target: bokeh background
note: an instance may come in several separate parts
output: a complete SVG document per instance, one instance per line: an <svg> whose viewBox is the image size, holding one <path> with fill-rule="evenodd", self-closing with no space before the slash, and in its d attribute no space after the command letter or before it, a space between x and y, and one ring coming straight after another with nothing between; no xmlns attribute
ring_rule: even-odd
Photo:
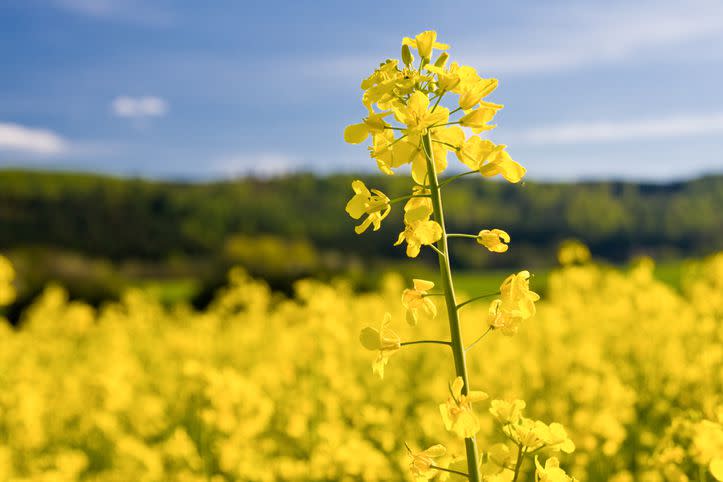
<svg viewBox="0 0 723 482"><path fill-rule="evenodd" d="M355 335L364 322L379 319L411 277L436 278L436 257L430 251L412 263L394 246L402 216L394 212L378 232L357 236L344 208L354 178L394 196L409 190L408 178L382 176L364 148L343 143L342 129L365 115L359 84L384 58L398 57L401 38L433 27L454 58L501 82L491 100L503 104L493 137L529 170L523 184L462 179L445 190L449 231L470 233L492 225L510 232L513 248L503 256L486 256L475 243L455 243L453 264L461 294L493 292L508 273L524 268L534 272L533 288L548 300L531 332L490 350L499 365L472 362L500 396L526 396L532 412L570 425L582 449L568 464L589 480L676 480L705 466L701 436L723 452L723 431L697 436L700 420L714 420L721 401L723 286L723 216L723 3L718 1L562 2L389 2L382 8L369 3L272 1L4 0L0 7L0 254L12 263L12 297L1 291L10 271L0 264L0 370L0 437L0 480L199 480L388 480L406 477L402 433L387 434L388 425L406 417L405 430L419 445L437 440L432 402L448 374L422 356L405 359L389 387L373 382ZM571 238L586 244L593 256L561 268L557 252ZM403 407L393 404L395 382L408 397ZM264 347L288 354L287 363L269 359ZM296 390L297 407L278 394ZM354 367L346 378L334 378L344 364ZM267 329L285 334L270 342Z"/></svg>

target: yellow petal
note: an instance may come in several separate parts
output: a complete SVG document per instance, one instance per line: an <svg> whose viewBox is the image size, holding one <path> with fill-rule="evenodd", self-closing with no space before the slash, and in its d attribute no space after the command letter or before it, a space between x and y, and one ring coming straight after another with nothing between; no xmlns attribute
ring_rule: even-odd
<svg viewBox="0 0 723 482"><path fill-rule="evenodd" d="M446 448L442 445L441 444L437 444L430 447L424 451L425 455L429 456L430 457L435 458L443 456L446 452Z"/></svg>
<svg viewBox="0 0 723 482"><path fill-rule="evenodd" d="M723 458L714 458L710 463L709 469L714 478L719 481L723 481Z"/></svg>
<svg viewBox="0 0 723 482"><path fill-rule="evenodd" d="M430 281L419 279L413 279L413 285L415 290L422 291L426 291L431 289L434 287L434 283Z"/></svg>
<svg viewBox="0 0 723 482"><path fill-rule="evenodd" d="M428 245L432 244L439 240L442 236L442 230L440 225L434 221L422 221L414 230L415 235L419 240L421 244Z"/></svg>
<svg viewBox="0 0 723 482"><path fill-rule="evenodd" d="M451 391L453 395L456 399L460 399L462 389L464 385L464 382L462 378L462 377L457 376L455 379L452 383L451 387Z"/></svg>
<svg viewBox="0 0 723 482"><path fill-rule="evenodd" d="M365 327L360 334L360 342L366 349L374 351L381 349L380 337L380 333L376 329L369 327Z"/></svg>
<svg viewBox="0 0 723 482"><path fill-rule="evenodd" d="M354 144L358 144L366 140L370 133L369 129L367 125L363 123L360 123L347 126L344 131L344 138L347 143Z"/></svg>

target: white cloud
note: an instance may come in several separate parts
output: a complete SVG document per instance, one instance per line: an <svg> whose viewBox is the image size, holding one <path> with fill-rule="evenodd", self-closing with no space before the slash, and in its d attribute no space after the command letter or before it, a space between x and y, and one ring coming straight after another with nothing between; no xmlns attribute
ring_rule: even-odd
<svg viewBox="0 0 723 482"><path fill-rule="evenodd" d="M119 117L139 119L151 117L160 117L165 115L168 111L168 103L162 98L153 96L139 97L135 98L126 96L121 96L113 100L111 107L114 114Z"/></svg>
<svg viewBox="0 0 723 482"><path fill-rule="evenodd" d="M281 176L298 170L304 165L299 158L287 154L276 152L261 152L257 153L226 156L210 163L208 170L214 174L224 177L231 177L249 175L261 177L270 177Z"/></svg>
<svg viewBox="0 0 723 482"><path fill-rule="evenodd" d="M576 144L613 142L640 139L652 139L682 137L723 133L723 113L711 114L684 114L654 119L648 119L621 121L607 121L563 124L540 127L509 134L504 137L512 142L541 145L546 144Z"/></svg>
<svg viewBox="0 0 723 482"><path fill-rule="evenodd" d="M12 123L0 123L0 151L4 151L45 156L51 156L65 153L69 150L70 146L69 142L56 133L46 129L32 128Z"/></svg>

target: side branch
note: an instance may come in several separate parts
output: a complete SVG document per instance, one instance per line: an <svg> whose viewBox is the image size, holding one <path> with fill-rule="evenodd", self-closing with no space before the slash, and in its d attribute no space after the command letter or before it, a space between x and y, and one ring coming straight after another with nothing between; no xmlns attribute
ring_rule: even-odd
<svg viewBox="0 0 723 482"><path fill-rule="evenodd" d="M452 346L451 342L447 341L439 340L416 340L418 341L414 341L404 342L400 343L400 346L403 346L419 344L439 344L448 346Z"/></svg>
<svg viewBox="0 0 723 482"><path fill-rule="evenodd" d="M459 471L452 469L444 468L437 466L434 465L430 465L430 468L459 475L464 477L469 478L469 474L465 473L466 472Z"/></svg>
<svg viewBox="0 0 723 482"><path fill-rule="evenodd" d="M468 300L457 305L456 308L458 310L464 306L475 301L493 296L500 294L499 292L493 292L495 293L490 293L477 296Z"/></svg>

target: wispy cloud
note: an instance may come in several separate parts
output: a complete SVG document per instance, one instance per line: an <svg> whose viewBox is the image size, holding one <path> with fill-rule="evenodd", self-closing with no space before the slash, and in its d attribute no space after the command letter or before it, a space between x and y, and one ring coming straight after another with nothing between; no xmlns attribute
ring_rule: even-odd
<svg viewBox="0 0 723 482"><path fill-rule="evenodd" d="M70 148L70 143L60 135L50 130L39 128L33 128L12 123L0 123L0 151L25 154L45 156L52 156L66 153Z"/></svg>
<svg viewBox="0 0 723 482"><path fill-rule="evenodd" d="M686 3L661 1L655 2L629 2L582 8L573 9L564 16L552 9L548 18L540 20L547 27L535 28L532 34L518 37L526 40L522 45L510 38L512 46L505 50L487 51L483 46L490 43L473 41L459 49L465 60L494 73L519 73L566 70L603 63L611 63L649 56L671 55L669 49L684 44L714 38L723 40L723 3L704 0L698 1L694 0Z"/></svg>
<svg viewBox="0 0 723 482"><path fill-rule="evenodd" d="M100 19L116 20L150 26L167 26L173 22L173 15L169 11L161 9L157 5L139 0L52 0L52 4L56 7L77 14Z"/></svg>
<svg viewBox="0 0 723 482"><path fill-rule="evenodd" d="M684 114L659 118L621 121L607 121L563 124L547 126L510 133L504 137L513 142L531 144L571 144L602 143L646 139L672 138L723 133L723 113L711 114Z"/></svg>
<svg viewBox="0 0 723 482"><path fill-rule="evenodd" d="M120 96L113 100L111 104L112 111L115 116L136 119L142 119L152 117L161 117L167 114L168 110L168 104L164 99L155 96L137 97Z"/></svg>
<svg viewBox="0 0 723 482"><path fill-rule="evenodd" d="M493 23L483 36L472 36L453 41L454 56L464 63L472 65L491 75L507 75L567 71L595 65L616 63L645 58L656 58L671 62L677 59L674 49L694 42L713 41L723 42L723 2L707 0L692 0L685 2L658 0L659 1L590 3L556 8L548 4L544 10L530 8L532 15L525 21L496 31ZM310 75L320 72L346 78L357 77L377 65L380 59L369 56L345 56L306 64Z"/></svg>

